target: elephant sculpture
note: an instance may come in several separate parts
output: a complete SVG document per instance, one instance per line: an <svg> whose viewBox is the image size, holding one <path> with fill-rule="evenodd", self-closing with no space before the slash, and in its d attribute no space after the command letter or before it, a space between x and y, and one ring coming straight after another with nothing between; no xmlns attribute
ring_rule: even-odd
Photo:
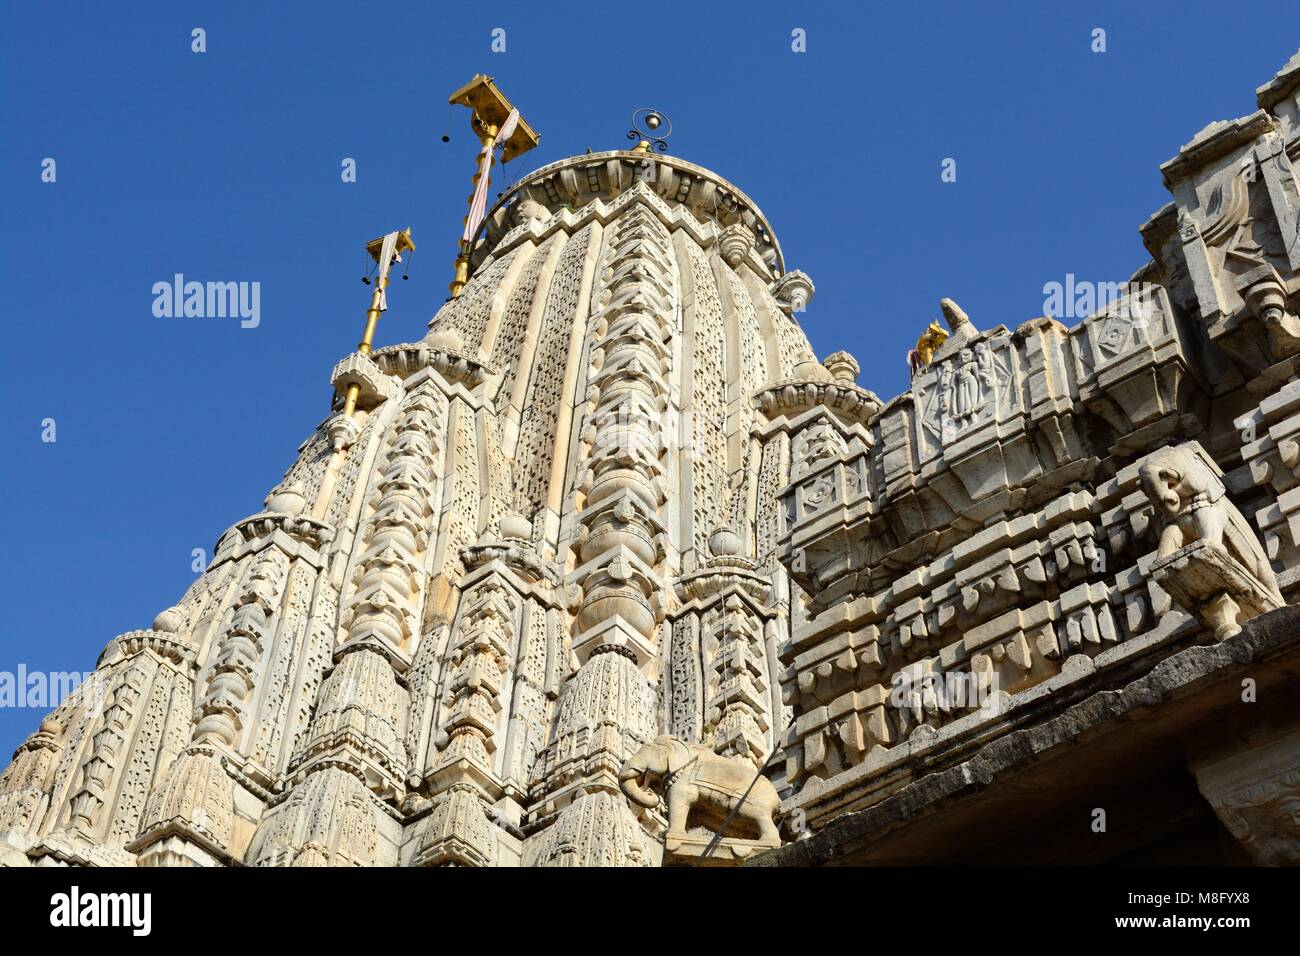
<svg viewBox="0 0 1300 956"><path fill-rule="evenodd" d="M1223 482L1197 454L1184 445L1161 448L1146 457L1139 468L1139 479L1144 492L1154 507L1161 531L1157 551L1157 558L1166 558L1186 545L1201 540L1224 551L1255 577L1279 604L1284 603L1272 568L1256 535L1246 519L1227 497Z"/></svg>
<svg viewBox="0 0 1300 956"><path fill-rule="evenodd" d="M620 786L629 799L644 807L653 808L660 802L656 790L663 790L668 812L668 835L686 834L689 813L696 805L723 817L736 809L735 819L745 821L758 830L758 843L775 847L782 843L773 817L780 806L780 797L769 779L757 774L752 765L737 759L722 756L701 745L687 743L665 734L644 746L622 766L619 776Z"/></svg>

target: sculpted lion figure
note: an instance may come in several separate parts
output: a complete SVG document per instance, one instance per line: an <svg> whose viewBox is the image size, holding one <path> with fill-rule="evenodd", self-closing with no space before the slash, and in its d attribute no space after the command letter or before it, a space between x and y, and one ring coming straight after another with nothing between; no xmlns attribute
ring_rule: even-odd
<svg viewBox="0 0 1300 956"><path fill-rule="evenodd" d="M742 761L722 756L701 745L685 743L674 736L664 735L645 745L624 764L619 775L621 789L634 802L651 809L659 803L655 790L662 789L667 803L669 833L685 834L690 810L697 804L704 804L716 814L728 814L735 808L748 787L749 791L735 818L747 821L758 829L760 842L779 847L781 840L773 818L780 805L780 797L769 779L756 775L755 769Z"/></svg>
<svg viewBox="0 0 1300 956"><path fill-rule="evenodd" d="M1255 533L1239 510L1226 497L1226 488L1220 479L1197 454L1182 446L1161 448L1149 455L1140 465L1139 476L1144 492L1154 507L1161 530L1157 552L1157 558L1163 558L1196 541L1204 541L1225 551L1255 577L1279 602L1283 603L1273 571Z"/></svg>

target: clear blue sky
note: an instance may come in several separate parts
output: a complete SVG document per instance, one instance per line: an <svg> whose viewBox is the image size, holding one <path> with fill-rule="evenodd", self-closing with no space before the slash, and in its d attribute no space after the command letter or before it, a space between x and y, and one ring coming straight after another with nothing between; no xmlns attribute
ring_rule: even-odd
<svg viewBox="0 0 1300 956"><path fill-rule="evenodd" d="M630 112L641 105L666 110L676 127L670 151L732 179L765 210L791 266L810 273L818 295L802 319L819 356L844 347L861 359L863 383L887 399L905 388L904 351L950 295L982 326L1015 325L1042 312L1044 283L1076 276L1121 282L1146 260L1136 228L1168 198L1156 168L1208 121L1251 113L1254 91L1300 46L1300 3L1151 2L1047 4L693 3L680 5L568 3L57 3L6 3L0 69L4 116L0 161L6 361L3 366L4 534L0 557L0 670L86 670L113 635L146 625L192 581L191 553L255 510L328 406L330 367L356 343L368 295L359 280L366 240L410 224L418 244L411 281L394 285L378 342L418 340L444 296L475 150L461 109L448 122L447 95L476 72L492 73L542 135L542 146L510 167L511 178L572 153L623 147ZM179 272L192 279L261 282L261 325L243 330L235 319L156 319L151 286ZM39 711L0 709L0 762L39 723ZM342 158L357 159L358 183L340 181ZM1090 52L1092 28L1107 30L1107 53ZM957 183L940 182L940 162L957 159ZM192 28L206 29L207 53L191 53ZM489 52L494 27L506 29L506 53ZM793 28L807 30L807 53L791 52ZM57 420L57 442L41 442L42 419ZM44 158L56 159L57 182L40 181Z"/></svg>

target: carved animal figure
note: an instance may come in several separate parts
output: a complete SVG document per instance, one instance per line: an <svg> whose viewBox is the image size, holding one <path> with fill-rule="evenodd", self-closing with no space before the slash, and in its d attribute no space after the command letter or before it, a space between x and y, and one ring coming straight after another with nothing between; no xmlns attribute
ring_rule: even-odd
<svg viewBox="0 0 1300 956"><path fill-rule="evenodd" d="M644 746L623 765L619 777L621 789L634 802L651 809L658 804L657 789L663 789L668 809L669 833L685 834L690 809L698 803L706 803L724 814L731 813L753 780L753 786L735 818L748 821L758 828L760 842L779 847L781 840L773 819L781 800L770 780L761 776L754 782L755 770L747 763L719 755L704 746L687 743L665 734Z"/></svg>
<svg viewBox="0 0 1300 956"><path fill-rule="evenodd" d="M1275 576L1257 537L1245 518L1226 496L1225 486L1200 457L1183 446L1161 448L1146 457L1139 469L1139 477L1144 491L1153 506L1161 529L1156 557L1164 558L1188 544L1202 540L1223 550L1236 560L1283 604Z"/></svg>

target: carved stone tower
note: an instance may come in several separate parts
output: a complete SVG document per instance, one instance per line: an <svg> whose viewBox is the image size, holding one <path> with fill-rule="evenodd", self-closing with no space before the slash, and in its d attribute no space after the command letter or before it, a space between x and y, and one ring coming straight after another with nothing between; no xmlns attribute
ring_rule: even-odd
<svg viewBox="0 0 1300 956"><path fill-rule="evenodd" d="M793 317L813 293L806 275L787 271L776 238L758 207L730 183L690 163L636 149L563 159L525 178L488 214L486 233L472 249L470 283L436 313L423 340L349 354L333 372L334 404L259 512L222 534L209 569L149 629L121 635L106 646L94 681L48 716L0 780L0 828L10 861L160 865L657 865L663 857L665 817L620 792L619 767L661 733L715 750L753 775L776 748L787 723L778 653L791 631L790 583L777 558L781 488L832 450L824 446L880 408L873 395L855 386L852 358L820 365ZM840 429L803 428L803 418L822 418L834 406ZM791 427L811 437L792 450Z"/></svg>

